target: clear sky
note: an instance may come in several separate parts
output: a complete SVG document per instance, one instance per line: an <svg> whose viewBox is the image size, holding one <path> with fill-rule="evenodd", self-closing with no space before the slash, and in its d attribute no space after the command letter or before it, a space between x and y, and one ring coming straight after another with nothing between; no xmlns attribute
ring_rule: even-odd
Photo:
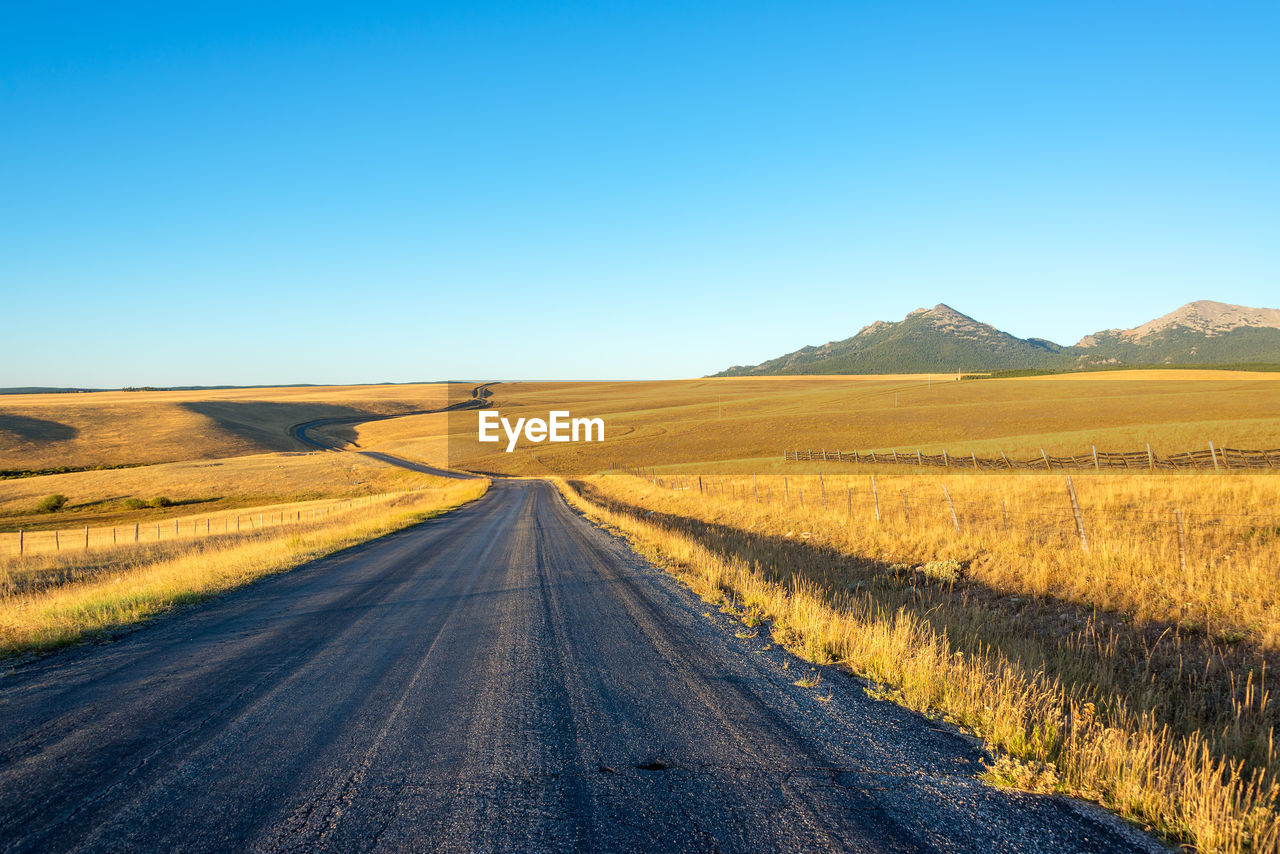
<svg viewBox="0 0 1280 854"><path fill-rule="evenodd" d="M750 2L296 2L0 2L0 385L99 386L519 378L657 378L695 376L853 334L864 324L942 302L1015 334L1070 343L1099 328L1133 326L1196 298L1280 308L1280 4L1273 2Z"/></svg>

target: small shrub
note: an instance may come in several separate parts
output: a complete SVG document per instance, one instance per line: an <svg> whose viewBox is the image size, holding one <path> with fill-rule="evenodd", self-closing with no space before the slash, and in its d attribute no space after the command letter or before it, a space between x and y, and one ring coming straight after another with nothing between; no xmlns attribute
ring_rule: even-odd
<svg viewBox="0 0 1280 854"><path fill-rule="evenodd" d="M41 499L37 506L38 512L56 512L60 510L64 507L68 500L66 496L61 494L52 494Z"/></svg>
<svg viewBox="0 0 1280 854"><path fill-rule="evenodd" d="M961 578L963 569L959 561L953 560L940 560L927 562L920 567L921 572L927 577L942 582L955 582Z"/></svg>
<svg viewBox="0 0 1280 854"><path fill-rule="evenodd" d="M167 507L171 506L173 503L169 498L162 496L158 496L153 498L148 502L149 506L156 508Z"/></svg>
<svg viewBox="0 0 1280 854"><path fill-rule="evenodd" d="M124 508L128 510L138 510L147 506L143 500L135 497L126 498L122 503Z"/></svg>

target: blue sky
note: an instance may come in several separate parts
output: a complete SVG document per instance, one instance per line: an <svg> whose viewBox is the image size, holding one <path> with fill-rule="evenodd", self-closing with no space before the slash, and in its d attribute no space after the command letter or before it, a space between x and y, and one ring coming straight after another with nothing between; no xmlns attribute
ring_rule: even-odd
<svg viewBox="0 0 1280 854"><path fill-rule="evenodd" d="M1280 307L1280 3L633 2L560 3L6 3L0 5L0 278L7 320L0 346L0 386L402 381L453 378L657 378L695 376L850 335L869 322L942 302L1013 333L1070 343L1098 328L1135 325L1196 298Z"/></svg>

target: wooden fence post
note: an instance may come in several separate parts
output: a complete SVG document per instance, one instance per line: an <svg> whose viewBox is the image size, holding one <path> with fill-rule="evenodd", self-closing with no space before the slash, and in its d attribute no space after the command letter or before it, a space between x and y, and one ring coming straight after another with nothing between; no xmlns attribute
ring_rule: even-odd
<svg viewBox="0 0 1280 854"><path fill-rule="evenodd" d="M1209 448L1211 452L1211 457L1213 461L1214 470L1217 471L1219 470L1218 458L1214 446L1212 442L1209 443Z"/></svg>
<svg viewBox="0 0 1280 854"><path fill-rule="evenodd" d="M942 450L942 454L944 466L949 468L949 458L945 448Z"/></svg>
<svg viewBox="0 0 1280 854"><path fill-rule="evenodd" d="M1082 550L1088 551L1088 545L1081 510L1078 503L1076 494L1070 476L1066 476L1066 483L1073 512L1077 529L1081 542Z"/></svg>
<svg viewBox="0 0 1280 854"><path fill-rule="evenodd" d="M1147 443L1147 449L1148 463L1149 471L1154 471L1154 457L1152 449L1150 443Z"/></svg>
<svg viewBox="0 0 1280 854"><path fill-rule="evenodd" d="M788 478L784 475L784 506L789 506L789 483Z"/></svg>
<svg viewBox="0 0 1280 854"><path fill-rule="evenodd" d="M891 450L892 452L894 463L897 464L899 463L899 460L896 448Z"/></svg>
<svg viewBox="0 0 1280 854"><path fill-rule="evenodd" d="M1180 566L1182 573L1185 577L1187 569L1186 552L1186 536L1183 513L1181 509L1177 508L1175 512L1179 538L1179 548Z"/></svg>
<svg viewBox="0 0 1280 854"><path fill-rule="evenodd" d="M20 529L19 534L19 555L22 555L24 552L24 531Z"/></svg>
<svg viewBox="0 0 1280 854"><path fill-rule="evenodd" d="M139 542L139 524L135 521L134 540L135 543Z"/></svg>
<svg viewBox="0 0 1280 854"><path fill-rule="evenodd" d="M1041 450L1042 457L1046 465L1046 470L1051 470L1051 466L1048 458L1043 448Z"/></svg>
<svg viewBox="0 0 1280 854"><path fill-rule="evenodd" d="M942 487L943 491L950 509L954 527L957 533L961 532L953 501L945 484L943 484Z"/></svg>
<svg viewBox="0 0 1280 854"><path fill-rule="evenodd" d="M922 457L921 450L917 447L917 463L918 467L922 467L923 463L922 462Z"/></svg>
<svg viewBox="0 0 1280 854"><path fill-rule="evenodd" d="M878 493L876 485L875 476L871 475L871 483L873 495L875 518L878 523L881 521L881 517L878 499Z"/></svg>
<svg viewBox="0 0 1280 854"><path fill-rule="evenodd" d="M84 529L84 549L88 551L89 545L89 526L86 525Z"/></svg>
<svg viewBox="0 0 1280 854"><path fill-rule="evenodd" d="M59 533L56 529L54 532L55 538L55 550L60 552L60 546Z"/></svg>
<svg viewBox="0 0 1280 854"><path fill-rule="evenodd" d="M1093 459L1095 468L1095 471L1099 471L1100 467L1097 449L1095 444L1092 448Z"/></svg>
<svg viewBox="0 0 1280 854"><path fill-rule="evenodd" d="M978 468L978 463L976 457L976 452L971 452L972 461L974 470L977 471L979 467Z"/></svg>
<svg viewBox="0 0 1280 854"><path fill-rule="evenodd" d="M1002 458L1005 463L1007 468L1011 470L1013 468L1012 464L1008 458L1002 450L1000 452Z"/></svg>
<svg viewBox="0 0 1280 854"><path fill-rule="evenodd" d="M847 502L847 518L851 519L852 515L852 510L851 487L846 486Z"/></svg>

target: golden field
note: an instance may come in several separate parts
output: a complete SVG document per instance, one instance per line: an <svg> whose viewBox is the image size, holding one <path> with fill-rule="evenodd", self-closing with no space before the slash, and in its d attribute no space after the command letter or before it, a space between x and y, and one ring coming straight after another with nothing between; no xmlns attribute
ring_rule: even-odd
<svg viewBox="0 0 1280 854"><path fill-rule="evenodd" d="M948 451L955 454L1034 456L1043 448L1051 454L1087 453L1093 444L1104 450L1142 450L1150 442L1158 454L1217 447L1280 448L1280 373L1156 370L1088 373L1045 377L955 381L954 376L909 376L724 378L656 382L493 383L491 402L505 417L545 417L550 409L568 409L575 417L603 417L607 441L596 444L522 444L514 453L476 441L476 411L416 416L364 424L347 431L346 439L426 461L487 472L525 475L586 474L635 467L780 471L783 450L799 448Z"/></svg>
<svg viewBox="0 0 1280 854"><path fill-rule="evenodd" d="M255 455L211 460L196 460L122 469L98 470L0 480L0 531L43 530L87 525L130 524L198 515L202 517L236 508L284 502L409 490L426 484L433 479L355 454L317 452ZM49 494L65 494L69 503L57 513L36 512L39 501ZM149 500L161 496L171 500L173 507L130 510L125 503L130 499Z"/></svg>
<svg viewBox="0 0 1280 854"><path fill-rule="evenodd" d="M1280 651L1280 480L1263 475L1073 475L1089 548L1083 550L1062 475L1000 474L888 475L850 475L833 465L821 475L701 475L661 474L651 479L613 474L569 481L565 491L586 513L630 536L639 548L750 624L771 620L771 635L818 666L836 665L867 678L875 689L912 707L953 720L978 734L1005 759L994 764L992 779L1036 790L1066 791L1093 799L1171 838L1205 851L1275 851L1280 845L1276 800L1280 768L1273 741L1278 712L1269 694Z"/></svg>
<svg viewBox="0 0 1280 854"><path fill-rule="evenodd" d="M302 449L289 433L290 426L315 419L366 417L400 414L441 407L447 392L447 384L352 386L174 391L151 391L0 395L0 470L27 470L180 461Z"/></svg>
<svg viewBox="0 0 1280 854"><path fill-rule="evenodd" d="M105 631L122 629L184 604L190 603L413 524L480 497L487 489L487 481L433 479L431 486L411 492L385 493L352 500L312 516L305 505L255 508L254 516L282 516L277 524L244 524L238 532L230 527L201 536L196 532L134 544L131 539L114 546L99 540L89 549L78 548L20 556L10 553L0 557L0 656L59 647Z"/></svg>

